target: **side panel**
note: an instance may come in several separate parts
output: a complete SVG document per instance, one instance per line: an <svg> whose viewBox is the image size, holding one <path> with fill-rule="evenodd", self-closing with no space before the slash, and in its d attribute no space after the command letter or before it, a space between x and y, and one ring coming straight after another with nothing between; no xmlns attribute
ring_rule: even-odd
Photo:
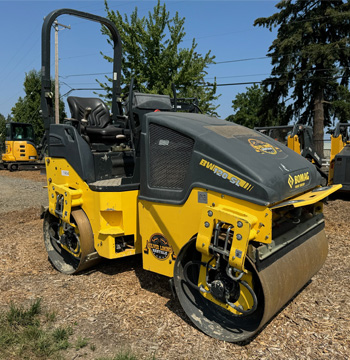
<svg viewBox="0 0 350 360"><path fill-rule="evenodd" d="M38 156L37 151L34 144L30 142L26 141L5 141L6 149L6 153L2 155L2 160L6 162L23 161L38 161Z"/></svg>
<svg viewBox="0 0 350 360"><path fill-rule="evenodd" d="M334 161L332 162L334 174L333 175L333 184L342 184L342 190L345 191L349 191L350 189L350 145L346 145L334 158Z"/></svg>
<svg viewBox="0 0 350 360"><path fill-rule="evenodd" d="M2 155L2 160L5 162L10 162L15 161L15 158L12 152L14 143L14 141L5 141L6 152L3 154Z"/></svg>
<svg viewBox="0 0 350 360"><path fill-rule="evenodd" d="M95 248L99 255L103 257L112 259L136 254L141 252L141 244L137 226L138 219L137 204L138 190L115 192L99 192L91 190L86 182L84 182L65 159L51 158L46 158L46 169L48 182L49 210L52 215L60 218L67 223L71 223L71 213L72 209L80 207L84 211L88 218L93 231ZM131 238L132 244L123 251L116 251L116 242L123 239L126 237Z"/></svg>
<svg viewBox="0 0 350 360"><path fill-rule="evenodd" d="M300 155L301 154L300 145L299 139L297 135L292 136L288 136L287 143L288 148L289 148Z"/></svg>
<svg viewBox="0 0 350 360"><path fill-rule="evenodd" d="M65 158L74 169L81 179L87 182L95 181L94 165L93 156L90 148L86 141L81 137L76 129L72 126L64 124L53 124L50 126L49 147L49 156L52 158Z"/></svg>
<svg viewBox="0 0 350 360"><path fill-rule="evenodd" d="M271 229L272 217L271 212L268 208L203 189L194 188L185 204L181 205L164 204L151 202L144 200L139 200L139 212L140 232L142 239L143 263L143 267L147 270L153 271L169 277L173 277L174 261L180 250L192 237L196 235L205 228L205 222L213 222L215 214L212 218L205 219L210 209L220 211L232 211L240 217L248 218L252 216L259 220L253 224L251 230L256 236L256 241L265 242L271 242Z"/></svg>
<svg viewBox="0 0 350 360"><path fill-rule="evenodd" d="M339 153L341 152L345 145L342 140L342 136L341 135L334 137L332 134L331 139L331 149L330 162L328 178L328 184L331 185L333 184L334 171L335 163L335 156Z"/></svg>

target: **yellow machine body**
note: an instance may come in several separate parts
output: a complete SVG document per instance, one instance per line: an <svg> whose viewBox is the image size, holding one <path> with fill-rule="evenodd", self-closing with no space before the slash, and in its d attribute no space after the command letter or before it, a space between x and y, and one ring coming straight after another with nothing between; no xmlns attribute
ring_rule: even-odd
<svg viewBox="0 0 350 360"><path fill-rule="evenodd" d="M134 255L142 252L144 269L172 278L174 274L174 266L178 255L193 238L196 249L201 255L201 261L215 267L216 259L212 258L213 235L219 223L229 233L231 227L236 229L231 245L228 263L236 271L242 274L241 281L253 287L254 282L252 270L245 267L249 264L248 257L255 258L252 242L260 244L262 257L267 253L271 252L286 244L275 244L272 234L273 224L291 216L291 209L310 207L315 219L313 226L319 225L321 221L318 214L322 215L323 199L341 187L341 184L308 192L270 207L257 205L212 191L199 188L193 188L187 200L183 205L162 204L138 199L139 190L116 192L100 192L92 191L65 159L46 158L49 200L49 212L74 228L79 235L75 214L80 208L86 215L86 222L83 226L92 227L93 245L85 260L81 262L74 272L90 266L89 262L93 263L97 257L112 259ZM246 311L254 306L255 300L246 286L240 286L240 294L236 304L222 303L211 294L206 283L206 267L201 266L197 286L202 289L202 297L238 316L237 308ZM290 290L286 291L285 299L280 293L280 302L270 305L266 302L265 317L270 316L291 297ZM272 293L276 291L268 279L277 271L272 267L271 271L259 276L259 281ZM326 241L321 241L318 235L315 240L320 247L318 261L322 264L326 255ZM118 252L118 239L127 239L127 247ZM80 249L70 249L62 247L78 258L82 256ZM301 267L302 263L298 263L301 254L296 255L291 252L295 266ZM207 197L207 205L198 201L199 194L205 192Z"/></svg>
<svg viewBox="0 0 350 360"><path fill-rule="evenodd" d="M244 224L244 229L245 241L236 245L246 254L249 239L256 238L263 243L271 242L271 230L272 218L271 211L265 207L252 204L213 192L198 188L194 188L184 205L174 205L155 203L139 200L139 215L140 229L143 241L142 243L144 252L143 259L144 268L171 277L173 276L173 262L183 246L197 234L196 246L199 251L208 256L209 246L214 225L218 219L232 223L241 220ZM155 251L152 252L152 238L153 234L161 234L166 241L168 248L164 253L165 258L159 261L159 257L154 256ZM209 206L198 202L198 192L207 192ZM232 265L244 270L244 258L242 257L239 262L233 261ZM213 213L209 218L208 212ZM230 250L234 252L234 247Z"/></svg>
<svg viewBox="0 0 350 360"><path fill-rule="evenodd" d="M11 171L22 169L37 169L42 168L41 163L39 166L39 158L35 142L34 128L31 124L27 123L8 122L6 125L5 152L2 156L2 165L7 169Z"/></svg>
<svg viewBox="0 0 350 360"><path fill-rule="evenodd" d="M350 144L350 141L344 140L341 134L337 135L332 134L331 137L331 146L330 161L328 177L328 184L332 185L334 182L335 159L335 158L346 146Z"/></svg>
<svg viewBox="0 0 350 360"><path fill-rule="evenodd" d="M52 215L61 217L64 222L71 224L71 213L73 208L82 208L89 220L94 236L94 246L98 254L102 257L112 259L136 254L141 252L142 249L140 236L138 232L138 226L137 203L138 191L130 191L114 193L104 192L95 192L90 190L88 186L77 174L65 159L58 159L46 158L46 167L48 183L49 203L49 210ZM134 240L128 249L122 252L116 252L116 238L125 236L132 236Z"/></svg>
<svg viewBox="0 0 350 360"><path fill-rule="evenodd" d="M300 155L301 153L301 147L298 135L293 135L295 136L289 135L287 139L287 144L288 148L289 148L294 151Z"/></svg>
<svg viewBox="0 0 350 360"><path fill-rule="evenodd" d="M101 257L112 259L143 252L144 261L142 266L146 269L172 278L173 274L174 261L181 248L194 236L198 233L198 243L206 242L205 248L200 245L200 250L208 252L210 237L215 219L225 219L229 221L243 220L244 224L245 244L242 249L246 253L246 246L249 240L256 237L262 243L270 243L272 217L271 212L268 208L252 204L213 192L197 188L193 189L186 203L182 205L174 205L155 203L138 199L139 190L109 193L91 191L87 185L64 159L46 158L46 169L48 181L49 205L49 212L55 216L60 216L64 222L71 223L71 213L73 208L82 208L89 220L94 236L94 245L97 252ZM120 253L115 251L115 242L117 237L134 236L133 246ZM209 210L214 212L209 228L199 227ZM198 191L207 191L209 206L198 202ZM152 237L159 234L165 239L166 244L160 245L152 243ZM231 263L237 267L243 268L243 257L239 263ZM164 260L156 256L157 252L164 255Z"/></svg>
<svg viewBox="0 0 350 360"><path fill-rule="evenodd" d="M143 268L173 278L174 261L181 250L192 238L196 237L196 248L205 258L210 256L210 245L215 226L219 221L228 224L233 224L240 229L231 247L229 264L237 270L247 273L244 265L249 245L251 241L263 244L270 244L272 240L272 226L274 214L274 210L289 206L298 207L314 205L318 212L322 212L322 205L321 200L341 187L341 184L318 192L308 192L293 199L278 204L271 208L254 204L204 189L194 188L183 205L176 205L157 203L138 199L139 190L119 192L100 192L92 191L89 187L78 175L65 159L46 158L46 169L48 182L49 204L49 212L53 215L60 218L65 222L75 226L71 221L72 210L79 208L83 210L89 220L94 236L94 247L99 256L110 259L123 257L143 252ZM116 245L118 238L130 236L130 246L123 251L116 251ZM206 192L209 205L198 202L198 192ZM238 252L241 256L235 256Z"/></svg>
<svg viewBox="0 0 350 360"><path fill-rule="evenodd" d="M38 154L35 146L33 143L23 140L9 140L5 142L5 152L2 156L2 161L10 163L17 162L29 162L38 160Z"/></svg>

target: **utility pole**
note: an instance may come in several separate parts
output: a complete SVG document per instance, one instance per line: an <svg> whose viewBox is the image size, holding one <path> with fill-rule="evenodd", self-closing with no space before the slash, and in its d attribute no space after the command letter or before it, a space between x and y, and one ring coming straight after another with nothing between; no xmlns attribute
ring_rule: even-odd
<svg viewBox="0 0 350 360"><path fill-rule="evenodd" d="M58 60L59 62L58 53L58 36L59 26L69 29L72 27L68 26L58 23L56 19L54 22L55 36L55 123L58 124L59 122L59 79Z"/></svg>

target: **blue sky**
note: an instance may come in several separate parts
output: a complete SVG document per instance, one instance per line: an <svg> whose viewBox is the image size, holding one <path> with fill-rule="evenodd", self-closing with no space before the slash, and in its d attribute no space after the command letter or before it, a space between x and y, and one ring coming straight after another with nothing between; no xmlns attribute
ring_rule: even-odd
<svg viewBox="0 0 350 360"><path fill-rule="evenodd" d="M278 1L257 0L253 1L185 1L167 0L165 3L172 16L177 10L180 16L186 18L185 25L186 37L181 47L191 47L192 38L196 38L198 53L205 54L210 50L216 62L234 61L210 66L206 78L210 82L216 77L218 84L260 81L267 77L271 70L270 60L265 57L269 47L276 36L276 31L271 32L265 28L253 27L255 18L269 16L278 10L274 7ZM4 1L0 0L0 26L1 30L0 43L0 113L7 117L20 96L24 96L23 85L25 74L33 69L41 70L41 28L44 18L50 11L61 8L70 8L105 16L104 4L103 0L65 1L54 0L50 1ZM107 44L106 37L100 34L100 25L82 19L66 15L58 18L59 23L70 25L72 29L59 31L59 59L60 91L61 95L73 89L98 87L95 79L104 80L104 73L112 71L110 64L100 56L100 51L111 55L111 47ZM217 103L219 107L217 111L220 117L224 118L232 113L232 101L238 92L244 92L248 85L218 87L218 92L221 96ZM157 1L109 1L109 8L130 15L137 5L140 16L146 15L153 8ZM54 32L52 30L51 75L54 76ZM91 96L91 91L74 91L69 94L76 96ZM236 61L246 59L262 57L262 59Z"/></svg>

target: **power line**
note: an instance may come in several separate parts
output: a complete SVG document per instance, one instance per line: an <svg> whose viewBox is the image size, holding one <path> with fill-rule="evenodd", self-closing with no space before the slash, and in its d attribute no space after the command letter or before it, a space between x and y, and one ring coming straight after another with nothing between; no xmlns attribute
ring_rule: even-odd
<svg viewBox="0 0 350 360"><path fill-rule="evenodd" d="M263 57L248 58L231 60L217 62L208 65L214 65L228 63L241 62L255 60L263 59L267 59L270 57L265 56ZM90 76L101 75L107 75L112 74L109 72L102 72L98 73L87 73L77 74L61 75L58 77L66 79L70 77ZM80 55L78 56L74 56L71 58L76 57L80 57Z"/></svg>
<svg viewBox="0 0 350 360"><path fill-rule="evenodd" d="M237 59L221 61L210 64L208 65L215 65L228 63L232 63L257 60L271 59L273 55L274 54L271 54L266 56L247 58ZM337 49L342 49L342 50L346 49L350 49L350 47L348 46L342 47L344 46L341 46ZM296 53L288 53L286 54L280 54L287 56L296 55ZM330 43L331 44L322 44L325 45L334 45Z"/></svg>
<svg viewBox="0 0 350 360"><path fill-rule="evenodd" d="M78 85L96 85L96 82L75 82L68 84L64 82L60 81L62 82L59 84L64 84L69 87L75 86Z"/></svg>
<svg viewBox="0 0 350 360"><path fill-rule="evenodd" d="M223 61L213 63L212 65L222 64L227 63L231 63L240 62L256 60L266 59L270 59L269 58L268 56L264 56L262 57L248 58L238 59Z"/></svg>
<svg viewBox="0 0 350 360"><path fill-rule="evenodd" d="M243 85L247 85L260 84L263 82L261 81L255 81L253 82L246 82L234 83L218 84L214 84L208 83L204 85L207 86L215 86L219 87L224 86L232 86Z"/></svg>
<svg viewBox="0 0 350 360"><path fill-rule="evenodd" d="M205 80L215 79L219 79L234 78L248 77L257 76L261 76L270 75L270 73L262 73L260 74L249 74L239 75L221 76L217 76L205 78Z"/></svg>
<svg viewBox="0 0 350 360"><path fill-rule="evenodd" d="M68 96L71 92L76 91L80 91L85 90L92 91L101 90L101 88L71 88L69 91L59 97L62 98Z"/></svg>
<svg viewBox="0 0 350 360"><path fill-rule="evenodd" d="M269 80L267 79L263 81L258 81L234 83L217 84L209 83L209 82L203 85L204 86L217 86L215 87L224 86L230 86L247 85L262 84L263 82L267 83L271 83L286 82L296 82L296 80L279 79L273 80ZM339 76L337 77L319 77L316 79L325 80L336 80L341 78L343 77ZM301 79L303 80L298 80L301 81L310 82L314 80L312 79Z"/></svg>
<svg viewBox="0 0 350 360"><path fill-rule="evenodd" d="M301 72L291 72L293 71L288 72L284 72L281 74L285 75L294 74L294 75L301 74L305 75L306 73L311 72L331 71L340 70L344 71L346 69L350 69L350 67L334 67L334 68L315 69L303 70L299 71ZM206 80L213 79L221 79L230 78L247 77L256 76L271 75L268 73L262 73L258 74L254 74L236 75L212 77L206 78Z"/></svg>
<svg viewBox="0 0 350 360"><path fill-rule="evenodd" d="M65 60L69 59L80 58L84 57L84 58L88 57L97 56L102 56L100 55L102 54L94 52L96 53L91 53L83 55L70 56L66 57L60 57L59 60ZM106 55L112 57L112 53L111 55Z"/></svg>
<svg viewBox="0 0 350 360"><path fill-rule="evenodd" d="M66 79L72 77L90 76L101 75L109 75L112 73L108 72L102 72L98 73L87 73L77 74L61 75L58 77ZM239 62L252 60L268 58L266 57L260 57L258 58L252 58L240 59L232 60L217 62L213 64L209 64L212 65L227 63Z"/></svg>
<svg viewBox="0 0 350 360"><path fill-rule="evenodd" d="M74 77L87 76L104 75L112 75L112 72L102 72L100 73L91 73L75 74L71 74L63 76L61 75L58 77L66 79L70 77Z"/></svg>
<svg viewBox="0 0 350 360"><path fill-rule="evenodd" d="M19 46L5 66L2 69L4 76L0 81L4 81L9 75L13 73L13 71L18 70L18 65L23 61L26 56L28 56L28 52L24 52L24 54L15 64L12 69L8 71L4 71L10 64L12 65L14 64L13 59L18 59L18 55L22 52L23 52L25 45L29 43L29 41L37 30L39 26L40 25L36 25L33 29L31 33L27 36L23 43ZM35 39L34 42L34 46L31 42L30 49L32 50L39 41L39 39Z"/></svg>

